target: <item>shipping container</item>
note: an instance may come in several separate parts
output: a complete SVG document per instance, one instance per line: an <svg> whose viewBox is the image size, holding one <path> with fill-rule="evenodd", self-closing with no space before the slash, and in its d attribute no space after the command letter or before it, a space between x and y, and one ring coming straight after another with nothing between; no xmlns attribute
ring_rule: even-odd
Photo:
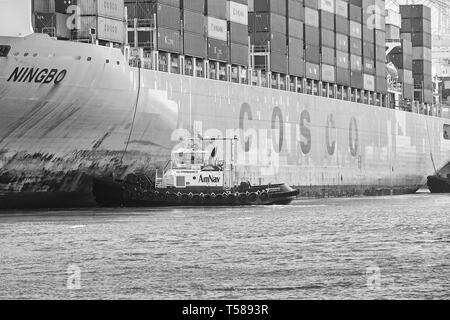
<svg viewBox="0 0 450 320"><path fill-rule="evenodd" d="M54 8L55 12L66 14L67 13L71 13L70 10L68 10L71 6L76 5L77 5L77 0L54 0Z"/></svg>
<svg viewBox="0 0 450 320"><path fill-rule="evenodd" d="M431 61L432 59L432 55L431 50L430 48L420 47L413 47L412 50L412 54L413 60L426 60Z"/></svg>
<svg viewBox="0 0 450 320"><path fill-rule="evenodd" d="M157 24L158 28L160 27L169 28L177 30L181 30L181 12L180 8L178 8L170 6L163 4L158 4L157 9Z"/></svg>
<svg viewBox="0 0 450 320"><path fill-rule="evenodd" d="M208 48L207 52L208 54L208 58L215 61L224 62L228 62L229 58L229 51L228 46L226 41L222 41L217 39L208 39Z"/></svg>
<svg viewBox="0 0 450 320"><path fill-rule="evenodd" d="M368 27L364 26L363 25L362 32L363 30L363 35L362 39L366 42L369 42L373 44L375 41L374 33L374 29L369 29Z"/></svg>
<svg viewBox="0 0 450 320"><path fill-rule="evenodd" d="M403 19L404 18L422 18L431 21L431 8L423 5L400 5L400 13Z"/></svg>
<svg viewBox="0 0 450 320"><path fill-rule="evenodd" d="M303 60L304 58L304 54L303 41L300 39L293 38L289 38L288 54L289 56L290 57Z"/></svg>
<svg viewBox="0 0 450 320"><path fill-rule="evenodd" d="M184 53L186 56L190 56L200 58L206 58L206 40L204 35L195 34L193 33L185 32L184 35Z"/></svg>
<svg viewBox="0 0 450 320"><path fill-rule="evenodd" d="M318 2L321 0L304 0L304 6L310 8L318 10L319 6Z"/></svg>
<svg viewBox="0 0 450 320"><path fill-rule="evenodd" d="M375 68L376 76L383 76L383 78L386 74L386 64L385 62L375 61Z"/></svg>
<svg viewBox="0 0 450 320"><path fill-rule="evenodd" d="M374 44L366 41L363 41L363 56L367 58L374 59L375 57L375 49Z"/></svg>
<svg viewBox="0 0 450 320"><path fill-rule="evenodd" d="M321 49L321 62L322 64L333 65L333 66L336 65L335 50L335 49L322 46Z"/></svg>
<svg viewBox="0 0 450 320"><path fill-rule="evenodd" d="M336 49L340 51L348 52L349 50L349 38L347 35L343 34L336 33Z"/></svg>
<svg viewBox="0 0 450 320"><path fill-rule="evenodd" d="M214 39L227 42L228 38L227 37L227 21L222 19L218 19L213 17L207 17L207 30L208 38Z"/></svg>
<svg viewBox="0 0 450 320"><path fill-rule="evenodd" d="M331 30L321 29L320 28L321 36L321 45L324 46L331 48L336 48L336 41L335 32Z"/></svg>
<svg viewBox="0 0 450 320"><path fill-rule="evenodd" d="M271 51L279 52L284 54L287 55L287 38L285 34L283 34L275 32L270 33L268 32L256 32L255 35L254 42L252 42L256 45L268 45L269 40L270 41L271 49Z"/></svg>
<svg viewBox="0 0 450 320"><path fill-rule="evenodd" d="M32 3L33 7L32 8L33 12L42 13L55 13L55 0L33 0ZM66 13L66 8L64 8L63 12L59 12L62 13Z"/></svg>
<svg viewBox="0 0 450 320"><path fill-rule="evenodd" d="M385 46L376 46L375 49L375 58L377 61L381 61L384 62L386 59L386 51Z"/></svg>
<svg viewBox="0 0 450 320"><path fill-rule="evenodd" d="M305 67L305 74L306 78L314 80L320 80L320 75L321 77L320 70L320 65L318 64L313 63L309 62L306 62Z"/></svg>
<svg viewBox="0 0 450 320"><path fill-rule="evenodd" d="M114 19L120 20L124 20L124 0L77 0L78 7L80 8L80 15L88 15L99 16Z"/></svg>
<svg viewBox="0 0 450 320"><path fill-rule="evenodd" d="M231 43L230 48L230 63L234 65L247 66L248 66L249 54L249 49L248 45L244 45L233 43Z"/></svg>
<svg viewBox="0 0 450 320"><path fill-rule="evenodd" d="M347 35L349 35L349 21L348 19L341 16L335 16L335 30L337 33L341 33Z"/></svg>
<svg viewBox="0 0 450 320"><path fill-rule="evenodd" d="M431 34L427 33L423 33L417 32L411 34L411 38L412 46L415 47L421 47L432 48L432 39Z"/></svg>
<svg viewBox="0 0 450 320"><path fill-rule="evenodd" d="M363 83L364 81L363 89L366 90L374 92L375 90L376 85L375 82L375 78L373 75L363 74Z"/></svg>
<svg viewBox="0 0 450 320"><path fill-rule="evenodd" d="M305 17L305 9L303 6L303 2L298 0L288 0L288 9L287 14L289 18L294 19L300 21L304 21Z"/></svg>
<svg viewBox="0 0 450 320"><path fill-rule="evenodd" d="M351 87L359 89L363 89L363 81L364 81L363 77L363 73L358 71L351 71L350 74L350 83Z"/></svg>
<svg viewBox="0 0 450 320"><path fill-rule="evenodd" d="M375 61L372 59L364 58L363 63L363 72L366 74L375 75Z"/></svg>
<svg viewBox="0 0 450 320"><path fill-rule="evenodd" d="M408 19L402 19L401 28L402 32L407 32L411 33L416 32L420 32L431 33L431 21L422 19L423 18L412 18Z"/></svg>
<svg viewBox="0 0 450 320"><path fill-rule="evenodd" d="M248 46L248 27L245 25L233 22L228 22L229 34L231 44L232 43L244 45Z"/></svg>
<svg viewBox="0 0 450 320"><path fill-rule="evenodd" d="M206 15L209 17L213 17L226 20L227 18L226 1L224 0L209 0L207 1L206 2Z"/></svg>
<svg viewBox="0 0 450 320"><path fill-rule="evenodd" d="M81 16L79 20L80 22L80 28L77 32L78 39L90 39L91 37L90 33L91 29L95 29L96 34L96 38L100 40L113 42L120 43L124 43L125 31L125 23L122 21L105 18L101 17L91 16Z"/></svg>
<svg viewBox="0 0 450 320"><path fill-rule="evenodd" d="M158 38L158 50L163 51L165 51L173 53L181 53L181 38L180 31L171 29L164 28L160 27L157 32Z"/></svg>
<svg viewBox="0 0 450 320"><path fill-rule="evenodd" d="M205 0L184 0L183 3L183 8L186 10L188 10L204 14L205 12Z"/></svg>
<svg viewBox="0 0 450 320"><path fill-rule="evenodd" d="M360 22L352 21L351 20L349 25L350 27L350 37L353 37L358 39L362 39L362 26Z"/></svg>
<svg viewBox="0 0 450 320"><path fill-rule="evenodd" d="M289 70L288 68L289 73L291 76L304 77L305 75L305 62L303 59L299 58L291 57L290 55L289 60Z"/></svg>
<svg viewBox="0 0 450 320"><path fill-rule="evenodd" d="M362 40L350 37L350 53L355 55L362 56Z"/></svg>
<svg viewBox="0 0 450 320"><path fill-rule="evenodd" d="M362 9L360 5L359 7L352 4L349 4L349 20L351 21L362 22Z"/></svg>
<svg viewBox="0 0 450 320"><path fill-rule="evenodd" d="M134 2L125 2L125 6L127 9L127 18L129 22L133 19L143 19L148 20L153 18L156 13L157 4L152 2L137 2L137 3L133 1Z"/></svg>
<svg viewBox="0 0 450 320"><path fill-rule="evenodd" d="M301 21L290 18L288 24L288 33L289 37L291 37L299 39L303 39L304 31L304 25Z"/></svg>
<svg viewBox="0 0 450 320"><path fill-rule="evenodd" d="M335 7L335 11L336 15L343 16L341 17L347 18L349 17L348 6L349 8L348 2L347 2L343 0L336 0Z"/></svg>
<svg viewBox="0 0 450 320"><path fill-rule="evenodd" d="M319 64L320 62L320 46L306 45L305 50L305 58L306 62L310 62L312 63Z"/></svg>
<svg viewBox="0 0 450 320"><path fill-rule="evenodd" d="M270 57L270 68L272 72L287 74L288 68L288 58L286 54L277 52L271 52Z"/></svg>
<svg viewBox="0 0 450 320"><path fill-rule="evenodd" d="M360 56L354 55L350 55L350 62L351 70L356 71L357 71L361 72L363 67L362 64L362 57Z"/></svg>
<svg viewBox="0 0 450 320"><path fill-rule="evenodd" d="M413 74L420 74L431 75L432 73L432 63L431 61L423 60L413 60L412 63L412 68Z"/></svg>
<svg viewBox="0 0 450 320"><path fill-rule="evenodd" d="M401 14L392 10L386 10L387 13L386 18L386 25L391 25L395 26L399 28L401 27Z"/></svg>
<svg viewBox="0 0 450 320"><path fill-rule="evenodd" d="M350 81L350 73L348 69L339 68L339 66L336 70L336 82L338 85L349 86L350 86L351 82Z"/></svg>
<svg viewBox="0 0 450 320"><path fill-rule="evenodd" d="M336 70L334 66L332 65L321 64L321 79L323 82L334 83L336 82Z"/></svg>
<svg viewBox="0 0 450 320"><path fill-rule="evenodd" d="M305 28L305 44L311 44L309 45L319 46L320 40L320 33L318 28L313 27L306 25Z"/></svg>
<svg viewBox="0 0 450 320"><path fill-rule="evenodd" d="M199 34L204 34L206 29L205 18L203 14L197 12L185 10L184 9L183 16L184 31L187 32Z"/></svg>
<svg viewBox="0 0 450 320"><path fill-rule="evenodd" d="M306 25L318 28L319 26L319 11L314 9L309 8L305 8L305 25Z"/></svg>
<svg viewBox="0 0 450 320"><path fill-rule="evenodd" d="M349 56L348 52L336 51L336 64L338 68L343 69L347 69L348 71L350 63L349 62Z"/></svg>
<svg viewBox="0 0 450 320"><path fill-rule="evenodd" d="M423 75L414 74L413 72L413 75L414 85L416 89L419 88L419 89L422 88L426 90L431 90L433 89L432 74L426 75L421 74Z"/></svg>
<svg viewBox="0 0 450 320"><path fill-rule="evenodd" d="M226 6L227 20L232 22L237 23L244 25L248 25L248 5L241 4L234 1L226 1Z"/></svg>
<svg viewBox="0 0 450 320"><path fill-rule="evenodd" d="M274 0L258 0L254 1L254 11L257 12L269 12L277 14L284 16L286 16L286 1ZM223 1L225 0L220 0Z"/></svg>
<svg viewBox="0 0 450 320"><path fill-rule="evenodd" d="M406 99L413 100L414 98L414 85L412 84L403 84L403 98Z"/></svg>
<svg viewBox="0 0 450 320"><path fill-rule="evenodd" d="M398 70L399 81L405 84L414 85L413 74L411 70L399 69Z"/></svg>
<svg viewBox="0 0 450 320"><path fill-rule="evenodd" d="M335 29L334 16L334 14L326 11L319 11L319 18L320 28L324 29L333 30Z"/></svg>
<svg viewBox="0 0 450 320"><path fill-rule="evenodd" d="M400 39L400 28L392 25L386 25L386 39L396 39L394 40Z"/></svg>
<svg viewBox="0 0 450 320"><path fill-rule="evenodd" d="M282 33L286 33L287 26L286 25L286 18L280 15L271 13L256 13L255 16L255 29L257 32L262 31L269 31Z"/></svg>

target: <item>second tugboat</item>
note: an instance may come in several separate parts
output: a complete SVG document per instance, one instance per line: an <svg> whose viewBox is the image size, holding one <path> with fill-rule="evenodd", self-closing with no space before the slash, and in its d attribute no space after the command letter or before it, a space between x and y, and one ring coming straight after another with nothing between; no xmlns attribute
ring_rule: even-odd
<svg viewBox="0 0 450 320"><path fill-rule="evenodd" d="M204 157L210 153L192 146L188 148L175 149L172 153L171 158L161 173L157 170L154 179L144 174L130 174L123 180L103 178L95 178L93 184L93 193L99 206L147 207L156 206L220 206L258 205L289 204L299 194L299 190L293 189L284 183L252 186L249 182L243 181L235 182L233 156L232 154L229 163L221 160L211 162L211 158L206 162ZM202 141L227 140L232 142L238 138L218 138L202 139Z"/></svg>

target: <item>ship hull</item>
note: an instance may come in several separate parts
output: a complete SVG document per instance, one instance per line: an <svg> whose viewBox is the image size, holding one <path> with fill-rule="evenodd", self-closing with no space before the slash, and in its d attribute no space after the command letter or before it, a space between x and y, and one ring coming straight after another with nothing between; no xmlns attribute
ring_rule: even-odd
<svg viewBox="0 0 450 320"><path fill-rule="evenodd" d="M448 120L357 103L315 96L128 67L120 50L78 43L55 41L43 35L33 35L25 38L0 37L0 45L11 45L10 55L0 58L0 208L28 206L60 207L93 205L92 178L109 176L122 177L131 172L143 172L148 174L165 165L173 149L179 147L180 140L202 137L236 136L240 139L235 147L236 180L245 180L254 184L285 183L300 190L300 196L309 197L412 193L425 184L427 175L433 172L432 153L436 167L450 160L450 140L443 139L443 126ZM216 147L218 158L226 158L229 145L215 140L209 147ZM38 81L39 72L45 75L54 68L56 77L64 71L57 81Z"/></svg>

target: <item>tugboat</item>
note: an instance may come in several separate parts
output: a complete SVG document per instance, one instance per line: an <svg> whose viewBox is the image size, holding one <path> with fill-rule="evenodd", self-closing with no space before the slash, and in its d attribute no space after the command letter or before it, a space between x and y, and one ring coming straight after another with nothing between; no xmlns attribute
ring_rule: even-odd
<svg viewBox="0 0 450 320"><path fill-rule="evenodd" d="M428 176L427 179L427 186L431 193L450 193L450 174L449 174L445 177L441 175L437 174L438 175Z"/></svg>
<svg viewBox="0 0 450 320"><path fill-rule="evenodd" d="M282 183L265 185L252 185L247 181L240 181L235 184L235 168L232 155L228 163L223 160L210 161L209 152L198 148L193 143L192 147L175 149L172 153L170 159L162 171L156 170L153 180L151 175L141 174L128 174L124 180L109 178L95 178L93 182L93 193L98 205L105 207L143 207L166 206L231 206L288 204L297 197L300 191ZM237 137L232 138L202 138L201 141L229 140L233 151L233 141L237 141ZM217 151L213 148L212 155ZM206 156L209 160L205 161Z"/></svg>

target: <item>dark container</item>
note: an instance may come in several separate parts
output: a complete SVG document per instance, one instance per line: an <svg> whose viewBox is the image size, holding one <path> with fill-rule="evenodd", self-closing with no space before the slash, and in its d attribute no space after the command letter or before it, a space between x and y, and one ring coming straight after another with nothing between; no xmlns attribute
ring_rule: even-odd
<svg viewBox="0 0 450 320"><path fill-rule="evenodd" d="M386 57L388 61L393 63L395 67L399 69L412 70L412 58L411 56L402 54L403 53L396 54L388 53L390 54Z"/></svg>
<svg viewBox="0 0 450 320"><path fill-rule="evenodd" d="M249 12L248 17L248 33L251 33L255 32L255 13L253 12Z"/></svg>
<svg viewBox="0 0 450 320"><path fill-rule="evenodd" d="M336 49L340 51L348 52L349 50L349 38L347 35L341 34L336 34Z"/></svg>
<svg viewBox="0 0 450 320"><path fill-rule="evenodd" d="M55 0L54 2L55 12L60 13L66 14L71 12L67 12L68 7L72 5L77 5L77 1L75 0L67 1L69 0Z"/></svg>
<svg viewBox="0 0 450 320"><path fill-rule="evenodd" d="M207 1L206 2L206 15L208 16L217 18L222 19L226 19L227 16L226 11L226 1L222 0L209 0Z"/></svg>
<svg viewBox="0 0 450 320"><path fill-rule="evenodd" d="M402 16L402 18L422 18L431 21L431 8L423 5L400 5L400 13Z"/></svg>
<svg viewBox="0 0 450 320"><path fill-rule="evenodd" d="M136 4L134 1L130 3L125 3L125 5L127 9L128 20L137 19L153 19L154 13L156 13L157 4L156 3L146 2L140 2Z"/></svg>
<svg viewBox="0 0 450 320"><path fill-rule="evenodd" d="M188 32L200 34L204 34L206 28L204 15L201 13L185 10L184 11L184 19L183 24L184 22L184 28L185 32Z"/></svg>
<svg viewBox="0 0 450 320"><path fill-rule="evenodd" d="M385 77L376 77L376 92L384 94L388 93L387 92L387 81Z"/></svg>
<svg viewBox="0 0 450 320"><path fill-rule="evenodd" d="M255 29L257 32L262 31L269 31L282 33L286 33L286 18L278 14L268 13L255 13Z"/></svg>
<svg viewBox="0 0 450 320"><path fill-rule="evenodd" d="M255 1L254 2L254 11L257 12L270 12L284 16L286 16L286 1L284 0L257 0ZM223 1L225 4L225 0L216 0L219 1Z"/></svg>
<svg viewBox="0 0 450 320"><path fill-rule="evenodd" d="M346 52L336 51L336 64L338 68L345 69L349 69L349 54Z"/></svg>
<svg viewBox="0 0 450 320"><path fill-rule="evenodd" d="M249 52L249 50L248 45L244 45L232 43L230 47L230 60L231 64L233 64L243 66L248 66Z"/></svg>
<svg viewBox="0 0 450 320"><path fill-rule="evenodd" d="M320 46L306 45L305 50L305 58L306 62L309 62L319 64L320 62Z"/></svg>
<svg viewBox="0 0 450 320"><path fill-rule="evenodd" d="M208 50L207 48L208 59L210 59L216 61L224 62L228 62L229 56L229 55L227 43L228 42L215 39L208 38Z"/></svg>
<svg viewBox="0 0 450 320"><path fill-rule="evenodd" d="M363 72L366 74L375 75L375 61L372 59L364 58L363 63Z"/></svg>
<svg viewBox="0 0 450 320"><path fill-rule="evenodd" d="M336 29L335 28L334 14L331 13L326 11L320 10L319 11L319 18L320 28L325 29L332 30Z"/></svg>
<svg viewBox="0 0 450 320"><path fill-rule="evenodd" d="M321 47L321 63L324 64L331 65L335 66L336 64L335 49L322 46Z"/></svg>
<svg viewBox="0 0 450 320"><path fill-rule="evenodd" d="M202 13L203 15L205 11L205 1L203 0L184 0L183 3L183 8L189 10Z"/></svg>
<svg viewBox="0 0 450 320"><path fill-rule="evenodd" d="M287 13L289 18L296 19L294 20L304 21L305 15L303 4L303 1L295 0L288 0L288 8Z"/></svg>
<svg viewBox="0 0 450 320"><path fill-rule="evenodd" d="M412 46L415 47L425 47L431 49L432 47L432 39L431 34L427 33L423 33L417 32L411 34L411 38Z"/></svg>
<svg viewBox="0 0 450 320"><path fill-rule="evenodd" d="M186 56L190 56L200 58L206 58L206 40L204 35L195 34L186 32L184 34L184 53Z"/></svg>
<svg viewBox="0 0 450 320"><path fill-rule="evenodd" d="M336 74L336 80L337 84L345 86L350 86L351 82L350 81L350 72L348 69L338 68L337 67Z"/></svg>
<svg viewBox="0 0 450 320"><path fill-rule="evenodd" d="M320 1L316 0L304 0L304 6L307 7L314 9L318 9L319 7L318 2ZM260 0L255 0L258 1Z"/></svg>
<svg viewBox="0 0 450 320"><path fill-rule="evenodd" d="M417 101L431 104L433 99L433 95L432 90L425 90L421 91L414 91L414 100Z"/></svg>
<svg viewBox="0 0 450 320"><path fill-rule="evenodd" d="M293 38L289 38L289 57L292 58L304 60L304 54L303 41L300 39Z"/></svg>
<svg viewBox="0 0 450 320"><path fill-rule="evenodd" d="M366 41L363 41L363 56L367 58L374 59L375 57L375 49L374 44Z"/></svg>
<svg viewBox="0 0 450 320"><path fill-rule="evenodd" d="M267 45L270 40L271 46L271 51L274 52L279 52L285 54L287 54L287 38L285 34L283 34L275 32L270 33L268 32L256 32L255 35L254 45Z"/></svg>
<svg viewBox="0 0 450 320"><path fill-rule="evenodd" d="M169 28L177 30L181 30L181 12L180 8L178 8L162 4L158 4L157 9L157 26L160 27Z"/></svg>
<svg viewBox="0 0 450 320"><path fill-rule="evenodd" d="M304 31L304 23L298 20L296 20L292 18L289 19L288 28L288 33L289 37L297 38L298 39L303 39Z"/></svg>
<svg viewBox="0 0 450 320"><path fill-rule="evenodd" d="M402 19L401 30L403 32L407 32L411 33L416 32L420 32L431 33L431 22L422 18L410 18L408 19Z"/></svg>
<svg viewBox="0 0 450 320"><path fill-rule="evenodd" d="M289 58L289 74L293 76L304 77L305 75L305 61L300 58L290 57Z"/></svg>
<svg viewBox="0 0 450 320"><path fill-rule="evenodd" d="M356 71L352 71L350 72L351 76L350 77L351 87L361 89L363 88L363 73L361 72Z"/></svg>
<svg viewBox="0 0 450 320"><path fill-rule="evenodd" d="M151 48L152 44L152 35L150 31L139 31L137 32L138 40L138 46L144 48ZM134 38L134 35L133 36Z"/></svg>
<svg viewBox="0 0 450 320"><path fill-rule="evenodd" d="M159 29L158 27L158 50L165 51L173 53L181 53L180 32L181 31L170 29L164 28L160 27Z"/></svg>
<svg viewBox="0 0 450 320"><path fill-rule="evenodd" d="M356 6L360 8L362 7L363 0L349 0L351 1L346 0L346 2L348 2L352 5Z"/></svg>
<svg viewBox="0 0 450 320"><path fill-rule="evenodd" d="M349 20L358 22L362 22L362 8L354 5L350 3L349 8Z"/></svg>
<svg viewBox="0 0 450 320"><path fill-rule="evenodd" d="M316 46L318 46L320 42L320 29L310 26L306 25L305 28L305 42L308 46L308 44Z"/></svg>
<svg viewBox="0 0 450 320"><path fill-rule="evenodd" d="M271 64L270 68L272 72L274 72L286 74L288 70L288 59L287 55L282 53L276 52L272 52L271 55Z"/></svg>
<svg viewBox="0 0 450 320"><path fill-rule="evenodd" d="M412 63L412 68L413 74L418 74L431 75L432 73L432 63L431 61L423 60L413 60Z"/></svg>
<svg viewBox="0 0 450 320"><path fill-rule="evenodd" d="M382 46L384 47L386 43L386 32L383 30L375 30L375 44L378 46Z"/></svg>
<svg viewBox="0 0 450 320"><path fill-rule="evenodd" d="M231 43L239 44L248 46L248 26L233 22L228 22L228 29Z"/></svg>
<svg viewBox="0 0 450 320"><path fill-rule="evenodd" d="M331 48L336 48L336 41L335 32L330 30L322 29L321 30L321 40L320 42L322 46L325 46Z"/></svg>
<svg viewBox="0 0 450 320"><path fill-rule="evenodd" d="M320 69L320 65L318 64L307 62L306 61L305 68L305 74L306 78L314 80L320 80L320 74L321 76Z"/></svg>
<svg viewBox="0 0 450 320"><path fill-rule="evenodd" d="M349 21L347 18L340 16L335 15L335 30L337 33L341 33L347 35L349 35Z"/></svg>

